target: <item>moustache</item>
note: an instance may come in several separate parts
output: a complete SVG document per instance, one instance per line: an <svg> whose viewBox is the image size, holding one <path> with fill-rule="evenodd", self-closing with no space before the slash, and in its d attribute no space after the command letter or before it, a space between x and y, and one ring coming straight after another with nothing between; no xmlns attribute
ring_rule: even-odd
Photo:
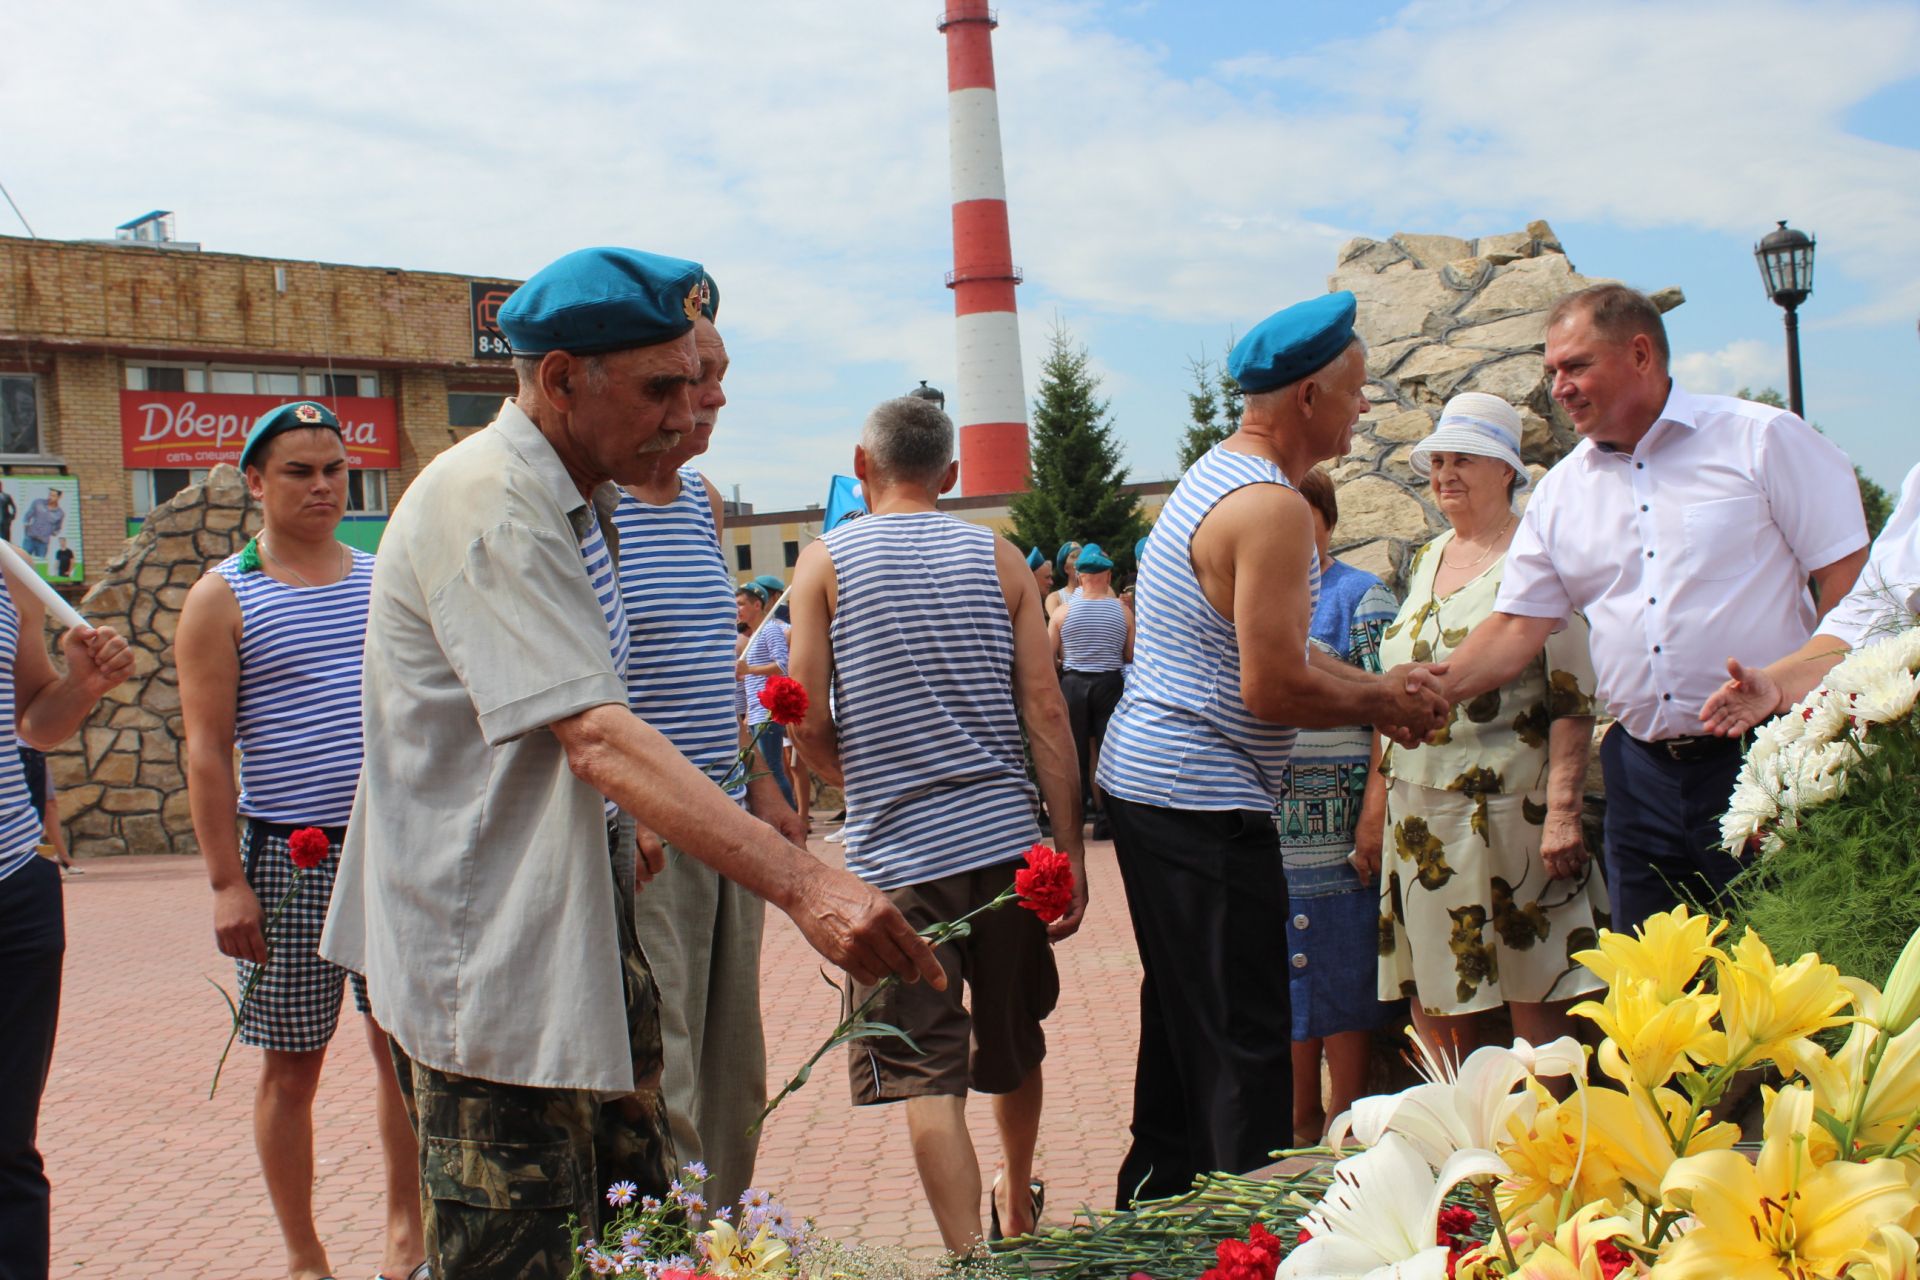
<svg viewBox="0 0 1920 1280"><path fill-rule="evenodd" d="M639 452L643 454L663 453L672 450L684 439L686 433L663 430L647 440L640 448Z"/></svg>

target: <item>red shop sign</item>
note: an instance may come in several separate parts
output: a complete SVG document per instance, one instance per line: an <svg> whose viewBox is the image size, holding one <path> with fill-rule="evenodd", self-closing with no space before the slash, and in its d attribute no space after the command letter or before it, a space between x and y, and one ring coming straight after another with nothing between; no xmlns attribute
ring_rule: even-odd
<svg viewBox="0 0 1920 1280"><path fill-rule="evenodd" d="M123 390L119 395L124 466L130 469L169 468L206 468L222 463L236 464L247 433L258 418L276 406L302 398L286 396ZM349 465L357 469L393 469L399 465L397 414L393 399L381 397L327 397L319 399L340 417Z"/></svg>

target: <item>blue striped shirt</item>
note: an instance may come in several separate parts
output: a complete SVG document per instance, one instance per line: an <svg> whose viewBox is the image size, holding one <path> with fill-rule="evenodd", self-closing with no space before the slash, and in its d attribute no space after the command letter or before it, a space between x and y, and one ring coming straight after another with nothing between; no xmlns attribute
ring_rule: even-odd
<svg viewBox="0 0 1920 1280"><path fill-rule="evenodd" d="M15 728L15 671L20 635L19 616L8 590L0 587L0 881L30 865L44 836L44 820L34 809L26 783Z"/></svg>
<svg viewBox="0 0 1920 1280"><path fill-rule="evenodd" d="M374 556L352 549L352 570L338 582L311 588L282 582L261 571L241 571L239 555L229 557L212 568L231 588L241 612L240 671L236 700L235 739L241 755L239 814L265 822L294 825L339 826L348 822L362 765L362 673Z"/></svg>
<svg viewBox="0 0 1920 1280"><path fill-rule="evenodd" d="M838 597L830 632L834 671L833 702L846 795L845 849L848 869L883 891L1015 860L1039 838L1013 694L1013 632L995 565L995 533L942 512L871 515L823 535L834 566Z"/></svg>
<svg viewBox="0 0 1920 1280"><path fill-rule="evenodd" d="M736 596L721 552L708 491L697 469L680 469L680 493L670 504L654 506L624 492L612 518L621 548L619 582L632 643L625 673L630 708L716 783L725 779L738 754L735 669ZM730 793L737 799L746 792L742 781Z"/></svg>
<svg viewBox="0 0 1920 1280"><path fill-rule="evenodd" d="M758 631L743 654L743 660L749 667L776 664L783 675L789 671L789 623L770 618ZM767 682L769 676L749 674L744 679L743 692L748 726L756 726L770 720L770 712L761 702L759 696Z"/></svg>
<svg viewBox="0 0 1920 1280"><path fill-rule="evenodd" d="M1250 484L1292 485L1272 461L1215 445L1185 473L1156 522L1149 553L1136 584L1135 647L1131 676L1107 731L1096 778L1102 789L1138 803L1173 809L1269 811L1285 794L1284 773L1297 730L1257 719L1245 708L1240 685L1240 655L1234 626L1207 601L1191 562L1191 539L1203 519L1227 495ZM1306 547L1310 600L1318 600L1319 568L1314 546Z"/></svg>
<svg viewBox="0 0 1920 1280"><path fill-rule="evenodd" d="M628 671L631 648L631 636L626 611L622 603L620 583L613 558L596 513L580 543L583 560L594 591L606 621L609 639L609 650L615 672ZM603 806L609 818L618 814L618 804L607 798Z"/></svg>
<svg viewBox="0 0 1920 1280"><path fill-rule="evenodd" d="M1061 628L1061 643L1064 668L1071 671L1102 673L1119 670L1123 666L1127 633L1126 607L1115 597L1092 597L1076 594L1067 607L1067 613Z"/></svg>

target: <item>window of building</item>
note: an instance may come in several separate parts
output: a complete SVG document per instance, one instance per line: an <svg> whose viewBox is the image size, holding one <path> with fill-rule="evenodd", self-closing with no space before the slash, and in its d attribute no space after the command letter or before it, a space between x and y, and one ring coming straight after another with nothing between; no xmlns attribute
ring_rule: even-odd
<svg viewBox="0 0 1920 1280"><path fill-rule="evenodd" d="M388 511L387 502L386 472L382 470L350 470L348 476L348 495L346 509L348 513L380 514Z"/></svg>
<svg viewBox="0 0 1920 1280"><path fill-rule="evenodd" d="M738 570L744 572L750 572L752 568L752 557L750 543L741 543L736 545L736 561Z"/></svg>
<svg viewBox="0 0 1920 1280"><path fill-rule="evenodd" d="M163 468L133 470L133 517L144 518L155 508L167 502L189 485L202 483L207 477L208 469ZM382 470L349 470L346 514L385 514L388 510L387 473Z"/></svg>
<svg viewBox="0 0 1920 1280"><path fill-rule="evenodd" d="M800 548L799 541L790 540L783 543L785 567L791 568L796 566Z"/></svg>
<svg viewBox="0 0 1920 1280"><path fill-rule="evenodd" d="M508 392L448 392L448 424L453 427L482 427L490 424L496 417Z"/></svg>
<svg viewBox="0 0 1920 1280"><path fill-rule="evenodd" d="M0 375L0 454L38 456L42 451L36 377L32 375Z"/></svg>
<svg viewBox="0 0 1920 1280"><path fill-rule="evenodd" d="M379 377L372 372L280 367L243 367L172 364L129 365L125 369L126 388L132 390L227 394L332 397L376 397L379 393Z"/></svg>

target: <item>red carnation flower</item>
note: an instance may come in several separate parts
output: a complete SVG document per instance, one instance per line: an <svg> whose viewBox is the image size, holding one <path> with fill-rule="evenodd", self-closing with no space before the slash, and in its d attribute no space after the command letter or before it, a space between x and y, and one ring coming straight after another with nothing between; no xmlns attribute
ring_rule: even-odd
<svg viewBox="0 0 1920 1280"><path fill-rule="evenodd" d="M1070 857L1038 842L1025 853L1028 866L1015 872L1014 884L1022 906L1035 912L1043 922L1050 924L1062 918L1073 908L1074 878Z"/></svg>
<svg viewBox="0 0 1920 1280"><path fill-rule="evenodd" d="M768 678L764 687L758 696L763 707L767 709L773 721L783 726L791 726L802 721L809 707L809 695L801 683L785 676L773 676Z"/></svg>
<svg viewBox="0 0 1920 1280"><path fill-rule="evenodd" d="M1634 1256L1610 1240L1603 1240L1595 1246L1594 1254L1602 1275L1607 1280L1611 1280L1632 1265Z"/></svg>
<svg viewBox="0 0 1920 1280"><path fill-rule="evenodd" d="M297 829L288 837L288 849L290 858L299 869L308 870L318 867L328 855L331 843L325 832L317 826Z"/></svg>

